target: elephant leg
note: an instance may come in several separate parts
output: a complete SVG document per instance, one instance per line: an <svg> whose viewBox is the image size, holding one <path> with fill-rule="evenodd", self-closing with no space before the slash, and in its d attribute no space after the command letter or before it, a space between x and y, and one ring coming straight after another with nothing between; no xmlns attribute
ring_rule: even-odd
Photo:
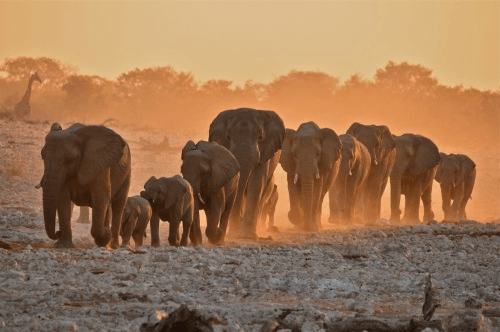
<svg viewBox="0 0 500 332"><path fill-rule="evenodd" d="M109 244L110 249L115 249L119 247L119 236L123 212L127 201L128 193L130 185L130 177L128 177L122 184L119 190L114 196L112 200L111 213L112 211L111 228L111 240ZM109 223L109 216L106 221Z"/></svg>
<svg viewBox="0 0 500 332"><path fill-rule="evenodd" d="M192 227L193 221L193 207L191 206L183 217L182 220L183 226L183 230L182 237L180 243L181 246L187 246L188 244L188 238Z"/></svg>
<svg viewBox="0 0 500 332"><path fill-rule="evenodd" d="M320 231L322 228L321 222L322 210L322 205L325 194L326 196L326 191L323 192L324 178L320 176L320 179L316 180L314 185L313 204L313 231Z"/></svg>
<svg viewBox="0 0 500 332"><path fill-rule="evenodd" d="M59 228L61 235L58 241L56 242L55 247L60 248L74 248L74 245L72 241L71 218L72 203L70 197L69 188L64 188L60 196L58 205L57 210L59 221Z"/></svg>
<svg viewBox="0 0 500 332"><path fill-rule="evenodd" d="M432 182L423 192L421 197L422 199L424 210L423 222L427 222L434 219L435 216L433 211L432 210Z"/></svg>
<svg viewBox="0 0 500 332"><path fill-rule="evenodd" d="M341 215L341 210L345 209L344 208L343 206L340 206L339 197L340 197L341 185L340 185L337 180L332 186L329 191L329 217L328 222L334 224L339 223Z"/></svg>
<svg viewBox="0 0 500 332"><path fill-rule="evenodd" d="M160 245L159 226L160 220L158 212L154 207L150 222L151 238L151 246L155 247L159 247Z"/></svg>
<svg viewBox="0 0 500 332"><path fill-rule="evenodd" d="M137 219L137 221L134 228L132 232L132 238L134 239L135 247L138 247L143 245L143 240L145 236L147 226L149 222L149 219L147 215L140 215Z"/></svg>
<svg viewBox="0 0 500 332"><path fill-rule="evenodd" d="M77 220L76 221L77 223L90 224L90 208L86 206L81 206L80 209L80 214Z"/></svg>
<svg viewBox="0 0 500 332"><path fill-rule="evenodd" d="M97 203L93 205L92 212L92 219L91 234L97 246L101 247L105 247L109 242L111 237L111 233L109 227L110 226L106 227L105 222L107 213L109 206L109 199L106 199L106 197L96 197L92 200Z"/></svg>
<svg viewBox="0 0 500 332"><path fill-rule="evenodd" d="M223 243L227 230L229 217L235 201L236 197L236 193L233 193L227 200L225 205L224 210L221 215L218 233L220 234L221 238L219 242Z"/></svg>
<svg viewBox="0 0 500 332"><path fill-rule="evenodd" d="M353 219L356 202L356 189L357 185L356 181L352 180L354 181L348 181L346 184L346 196L345 203L344 212L342 217L344 222L348 224L352 224L353 223Z"/></svg>
<svg viewBox="0 0 500 332"><path fill-rule="evenodd" d="M222 215L221 207L216 207L218 208L212 209L207 211L206 215L207 221L206 235L210 242L214 244L219 244L220 239L221 235L219 227L219 223Z"/></svg>
<svg viewBox="0 0 500 332"><path fill-rule="evenodd" d="M299 189L297 185L293 184L294 179L294 175L287 174L288 189L289 195L290 209L288 213L288 219L293 225L301 227L303 222L303 219L301 205L299 197L300 197L300 193Z"/></svg>
<svg viewBox="0 0 500 332"><path fill-rule="evenodd" d="M459 210L461 203L464 198L464 183L461 183L455 187L454 195L453 199L453 203L450 209L450 219L453 220L458 220L460 219Z"/></svg>
<svg viewBox="0 0 500 332"><path fill-rule="evenodd" d="M267 232L277 232L278 228L274 225L274 217L277 203L278 199L278 194L276 190L272 195L270 204L268 212L268 216L269 220Z"/></svg>
<svg viewBox="0 0 500 332"><path fill-rule="evenodd" d="M168 241L171 246L175 246L178 247L180 243L178 242L180 242L178 238L179 230L180 220L174 220L176 221L171 220L173 221L169 221L169 232Z"/></svg>
<svg viewBox="0 0 500 332"><path fill-rule="evenodd" d="M419 211L420 199L421 191L419 183L417 183L411 186L409 194L405 197L405 217L402 219L408 222L420 222L419 217ZM407 205L408 209L406 209Z"/></svg>
<svg viewBox="0 0 500 332"><path fill-rule="evenodd" d="M258 166L254 171L249 179L248 184L246 203L241 231L239 236L240 238L257 239L256 227L256 223L259 217L259 213L263 210L261 206L262 202L262 195L266 185L266 170L267 164L263 164Z"/></svg>
<svg viewBox="0 0 500 332"><path fill-rule="evenodd" d="M201 245L202 245L202 237L199 211L196 207L195 210L193 214L193 224L192 224L190 233L189 237L194 246Z"/></svg>
<svg viewBox="0 0 500 332"><path fill-rule="evenodd" d="M122 237L122 242L121 247L124 247L130 245L130 240L133 232L137 223L137 217L135 218L131 218L121 225L120 233Z"/></svg>

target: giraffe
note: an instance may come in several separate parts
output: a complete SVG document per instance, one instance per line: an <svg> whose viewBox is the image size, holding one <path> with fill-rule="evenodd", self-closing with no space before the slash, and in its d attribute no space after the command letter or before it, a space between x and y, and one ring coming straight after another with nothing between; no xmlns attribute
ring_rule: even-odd
<svg viewBox="0 0 500 332"><path fill-rule="evenodd" d="M13 114L13 118L16 119L25 119L29 118L30 114L31 107L30 106L30 100L32 85L33 81L37 81L41 83L42 83L42 81L38 75L36 71L34 74L32 74L29 80L26 92L25 93L21 100L14 106Z"/></svg>

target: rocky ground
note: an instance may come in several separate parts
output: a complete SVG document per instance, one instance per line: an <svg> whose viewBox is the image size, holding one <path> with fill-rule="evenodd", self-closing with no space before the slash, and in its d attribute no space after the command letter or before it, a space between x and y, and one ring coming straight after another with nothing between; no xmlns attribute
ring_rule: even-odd
<svg viewBox="0 0 500 332"><path fill-rule="evenodd" d="M42 193L34 189L42 174L40 151L49 124L24 124L0 121L0 262L0 331L138 331L142 323L156 321L184 304L214 318L214 330L219 331L262 331L262 326L278 320L281 329L287 328L293 331L313 331L330 330L334 323L350 317L376 317L390 320L421 316L426 278L431 272L440 305L434 316L442 319L455 312L467 310L477 313L478 322L483 322L483 331L500 330L498 314L500 307L500 224L496 222L480 223L467 219L457 224L436 223L396 226L382 220L377 227L330 227L318 234L304 234L295 230L281 217L278 222L281 234L266 234L258 241L229 241L222 247L211 246L179 248L167 247L153 248L148 245L138 248L127 248L110 251L95 247L90 236L89 225L73 224L75 249L54 249L44 230L40 199ZM140 150L138 144L130 143L133 155L134 178L130 194L135 194L151 174L167 175L178 170L179 163L176 156L169 158ZM141 137L160 142L163 137L151 132L135 133L122 128L120 133L132 143ZM162 245L167 243L168 227L161 226ZM172 145L183 145L186 137L171 138Z"/></svg>

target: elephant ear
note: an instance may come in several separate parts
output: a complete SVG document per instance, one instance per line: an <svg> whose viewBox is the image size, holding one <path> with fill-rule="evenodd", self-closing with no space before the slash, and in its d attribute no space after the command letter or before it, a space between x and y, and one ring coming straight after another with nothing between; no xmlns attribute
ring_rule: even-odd
<svg viewBox="0 0 500 332"><path fill-rule="evenodd" d="M325 173L329 171L332 167L334 162L340 158L342 151L342 144L337 134L332 130L327 128L320 129L320 133L322 141L322 149L321 158L320 162L319 167L320 172Z"/></svg>
<svg viewBox="0 0 500 332"><path fill-rule="evenodd" d="M276 152L281 149L285 134L285 127L283 122L279 115L272 111L260 111L261 117L263 121L264 127L264 136L262 141L260 144L260 159L259 164L263 164L273 157Z"/></svg>
<svg viewBox="0 0 500 332"><path fill-rule="evenodd" d="M350 126L346 132L346 134L349 134L353 136L356 136L356 134L359 129L364 127L365 126L357 122L355 122Z"/></svg>
<svg viewBox="0 0 500 332"><path fill-rule="evenodd" d="M282 151L279 163L282 165L283 170L287 173L291 173L295 172L295 162L292 154L291 147L291 143L296 133L296 131L292 129L285 129L285 135L282 146Z"/></svg>
<svg viewBox="0 0 500 332"><path fill-rule="evenodd" d="M185 154L189 152L190 151L196 150L196 145L193 140L189 140L186 144L185 146L182 150L181 159L184 160Z"/></svg>
<svg viewBox="0 0 500 332"><path fill-rule="evenodd" d="M82 155L79 166L79 171L77 177L79 184L83 185L87 184L98 176L99 173L104 172L112 165L119 162L123 154L126 143L120 136L110 129L103 126L84 126L74 132L82 141Z"/></svg>
<svg viewBox="0 0 500 332"><path fill-rule="evenodd" d="M439 151L436 145L429 139L425 137L416 135L414 138L415 154L412 165L410 166L409 171L413 176L419 176L438 165L440 158Z"/></svg>
<svg viewBox="0 0 500 332"><path fill-rule="evenodd" d="M189 185L186 185L187 181L178 175L170 178L161 178L160 180L164 184L165 190L165 194L164 207L166 210L169 209L175 205L181 205L179 210L183 211L184 205L188 203L189 199L187 197L190 193L192 196Z"/></svg>
<svg viewBox="0 0 500 332"><path fill-rule="evenodd" d="M210 142L199 141L197 147L209 156L211 167L211 172L208 181L208 191L211 193L215 193L223 187L240 172L240 166L237 160L229 150L215 142L209 143Z"/></svg>
<svg viewBox="0 0 500 332"><path fill-rule="evenodd" d="M209 142L216 142L220 145L228 149L230 148L230 142L226 136L227 128L227 124L228 120L232 117L233 110L227 110L218 114L216 118L211 122L209 130Z"/></svg>
<svg viewBox="0 0 500 332"><path fill-rule="evenodd" d="M57 122L53 123L50 129L51 133L53 131L58 131L62 130L62 129L61 125Z"/></svg>
<svg viewBox="0 0 500 332"><path fill-rule="evenodd" d="M460 165L461 167L457 182L458 183L463 183L472 173L476 166L476 164L468 157L464 155L460 155Z"/></svg>
<svg viewBox="0 0 500 332"><path fill-rule="evenodd" d="M387 126L382 125L377 127L381 132L381 141L382 147L384 151L386 154L394 149L395 149L396 146L394 137Z"/></svg>
<svg viewBox="0 0 500 332"><path fill-rule="evenodd" d="M445 153L441 152L439 153L440 159L440 160L438 164L438 169L435 176L435 180L439 183L443 182L442 181L442 167L441 167L444 160L447 156Z"/></svg>

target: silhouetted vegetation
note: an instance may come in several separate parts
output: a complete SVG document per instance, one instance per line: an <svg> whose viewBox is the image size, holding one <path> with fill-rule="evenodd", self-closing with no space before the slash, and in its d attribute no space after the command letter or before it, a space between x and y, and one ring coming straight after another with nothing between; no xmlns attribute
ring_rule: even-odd
<svg viewBox="0 0 500 332"><path fill-rule="evenodd" d="M267 84L248 81L241 87L231 81L215 79L199 83L191 73L178 71L168 66L132 70L122 74L114 81L100 77L79 74L77 70L54 59L20 57L5 60L0 67L0 111L11 109L24 93L29 75L37 70L44 83L34 88L31 99L31 118L35 120L95 122L101 122L109 118L114 118L125 124L158 127L171 131L206 132L211 121L221 110L246 106L277 111L283 118L287 126L294 128L306 120L313 120L322 126L332 128L342 134L352 122L387 124L395 134L410 132L422 134L444 144L459 145L475 144L482 140L488 141L495 149L499 149L500 127L500 91L482 91L461 86L450 87L440 84L431 69L418 65L391 62L377 71L373 79L366 79L356 74L342 83L336 78L321 72L292 71L285 75L279 76Z"/></svg>

